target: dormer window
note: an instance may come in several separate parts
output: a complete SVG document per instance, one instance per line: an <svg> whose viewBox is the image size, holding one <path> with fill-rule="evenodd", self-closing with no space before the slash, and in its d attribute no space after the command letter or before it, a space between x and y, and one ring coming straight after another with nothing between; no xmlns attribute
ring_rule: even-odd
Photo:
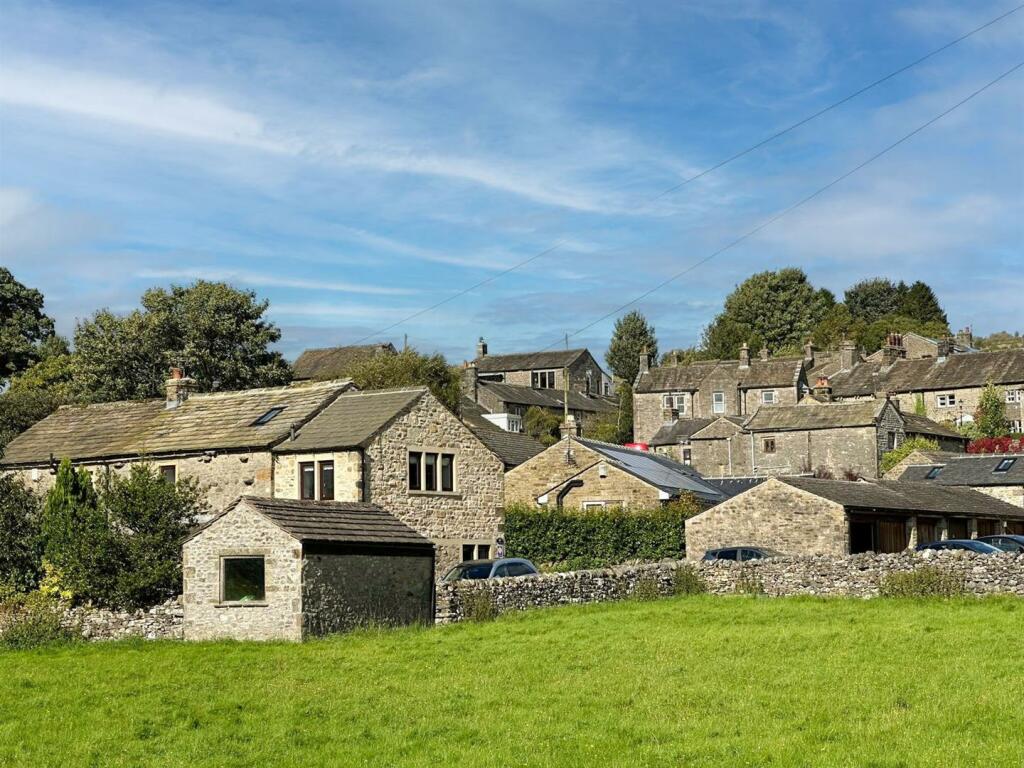
<svg viewBox="0 0 1024 768"><path fill-rule="evenodd" d="M1016 461L1016 458L1008 458L1000 460L993 472L998 473L1006 473L1013 467Z"/></svg>
<svg viewBox="0 0 1024 768"><path fill-rule="evenodd" d="M777 402L775 390L761 390L761 400L762 404L769 405L773 405Z"/></svg>
<svg viewBox="0 0 1024 768"><path fill-rule="evenodd" d="M937 478L941 472L943 468L942 466L937 466L931 468L927 473L925 477L926 479L931 480Z"/></svg>
<svg viewBox="0 0 1024 768"><path fill-rule="evenodd" d="M284 410L283 406L279 407L274 407L268 410L253 422L249 425L255 427L265 425L271 421L276 417Z"/></svg>

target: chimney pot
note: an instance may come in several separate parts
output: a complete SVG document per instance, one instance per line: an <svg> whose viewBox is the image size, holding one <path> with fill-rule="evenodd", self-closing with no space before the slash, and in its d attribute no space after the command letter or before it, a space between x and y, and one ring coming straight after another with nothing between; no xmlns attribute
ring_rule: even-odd
<svg viewBox="0 0 1024 768"><path fill-rule="evenodd" d="M749 346L745 341L740 349L739 356L739 363L740 367L749 367L750 361L750 353Z"/></svg>
<svg viewBox="0 0 1024 768"><path fill-rule="evenodd" d="M565 421L560 424L559 429L561 438L564 439L569 436L576 437L580 437L580 426L576 421L574 415L570 413Z"/></svg>
<svg viewBox="0 0 1024 768"><path fill-rule="evenodd" d="M165 384L166 399L165 406L169 410L177 407L188 399L189 395L195 384L195 380L184 376L184 371L178 367L173 367L170 371L170 377Z"/></svg>
<svg viewBox="0 0 1024 768"><path fill-rule="evenodd" d="M488 346L483 336L478 338L477 348L476 346L477 359L482 358L487 356L488 352Z"/></svg>

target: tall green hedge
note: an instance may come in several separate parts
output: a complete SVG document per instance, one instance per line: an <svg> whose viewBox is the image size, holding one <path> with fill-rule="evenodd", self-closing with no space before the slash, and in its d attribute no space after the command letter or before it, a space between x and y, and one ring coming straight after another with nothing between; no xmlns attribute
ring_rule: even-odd
<svg viewBox="0 0 1024 768"><path fill-rule="evenodd" d="M654 561L682 556L685 549L684 523L686 519L700 511L694 502L686 500L662 507L642 510L611 508L581 511L572 509L539 509L516 505L505 509L505 535L507 557L524 557L557 570L600 567L631 561Z"/></svg>

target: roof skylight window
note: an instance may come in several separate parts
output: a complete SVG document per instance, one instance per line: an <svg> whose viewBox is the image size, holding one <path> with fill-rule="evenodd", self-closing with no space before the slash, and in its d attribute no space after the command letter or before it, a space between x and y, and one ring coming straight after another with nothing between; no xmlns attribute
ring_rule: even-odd
<svg viewBox="0 0 1024 768"><path fill-rule="evenodd" d="M276 417L284 410L283 406L279 407L273 407L267 411L253 422L250 426L256 427L265 425L271 421Z"/></svg>
<svg viewBox="0 0 1024 768"><path fill-rule="evenodd" d="M1009 471L1016 462L1016 458L1005 458L999 462L993 472L998 473L1004 473Z"/></svg>
<svg viewBox="0 0 1024 768"><path fill-rule="evenodd" d="M937 466L931 468L926 475L926 479L935 479L941 472L944 466Z"/></svg>

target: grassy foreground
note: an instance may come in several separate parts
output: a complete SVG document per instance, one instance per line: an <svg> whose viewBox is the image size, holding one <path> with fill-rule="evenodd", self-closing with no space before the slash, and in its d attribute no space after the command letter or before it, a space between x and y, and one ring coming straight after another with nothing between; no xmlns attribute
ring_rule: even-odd
<svg viewBox="0 0 1024 768"><path fill-rule="evenodd" d="M493 623L359 634L301 645L133 643L0 653L0 766L307 766L314 765L512 766L795 765L822 766L1021 766L1024 760L1024 600L939 601L683 598L653 602L554 609L507 617Z"/></svg>

